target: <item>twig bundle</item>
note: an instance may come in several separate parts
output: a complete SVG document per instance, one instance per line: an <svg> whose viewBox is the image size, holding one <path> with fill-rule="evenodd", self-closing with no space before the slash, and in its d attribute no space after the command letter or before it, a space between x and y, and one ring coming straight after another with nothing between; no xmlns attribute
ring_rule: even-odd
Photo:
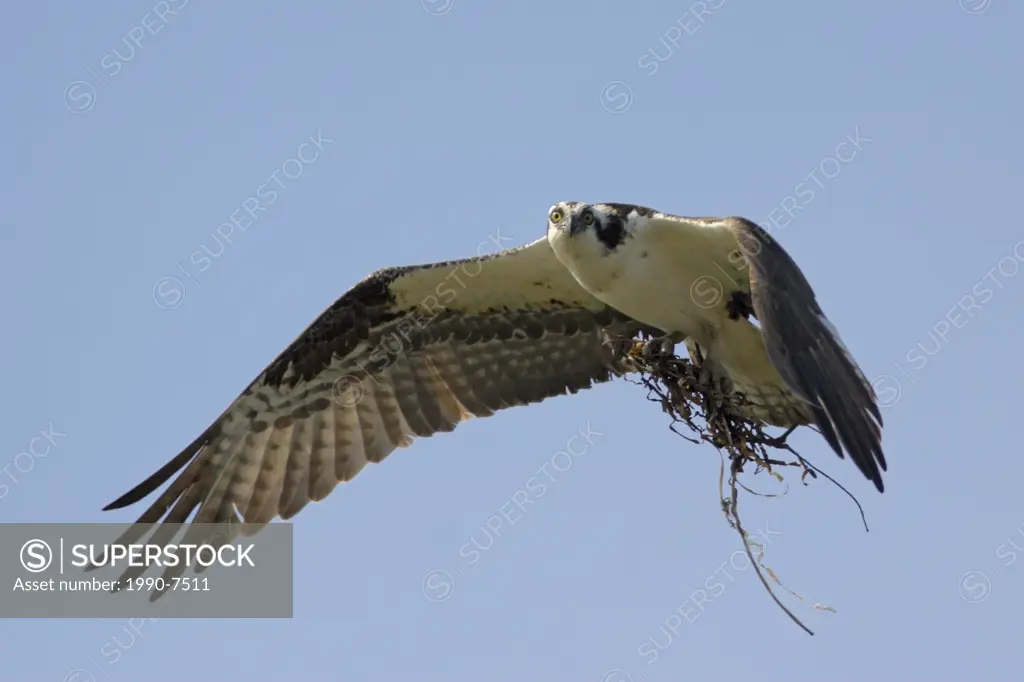
<svg viewBox="0 0 1024 682"><path fill-rule="evenodd" d="M648 399L661 404L662 408L672 419L670 429L679 436L695 444L703 442L712 444L723 457L719 478L719 488L722 510L728 523L740 536L747 554L761 582L777 605L796 623L809 634L814 634L779 600L764 576L763 570L781 587L803 601L799 595L782 585L773 572L761 563L763 549L745 531L738 512L738 490L742 489L754 495L776 497L753 491L738 480L739 474L752 465L754 474L765 472L783 484L785 479L775 469L787 467L801 468L800 480L806 485L807 477L816 478L820 474L840 487L861 507L855 498L833 479L802 457L785 441L793 428L778 436L771 436L765 433L763 424L744 418L736 408L744 398L737 394L723 394L701 379L698 359L678 358L670 348L658 348L657 341L633 340L625 351L625 363L639 373L639 383L648 389ZM683 433L676 427L684 424L690 434ZM815 604L814 609L833 610L829 607ZM757 559L751 551L752 545L759 550ZM725 476L727 461L729 476Z"/></svg>

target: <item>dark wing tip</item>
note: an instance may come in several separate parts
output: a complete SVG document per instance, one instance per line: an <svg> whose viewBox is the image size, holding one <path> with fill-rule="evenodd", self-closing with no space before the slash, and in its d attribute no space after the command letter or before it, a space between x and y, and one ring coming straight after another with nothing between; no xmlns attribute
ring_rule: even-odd
<svg viewBox="0 0 1024 682"><path fill-rule="evenodd" d="M139 487L136 488L123 495L112 502L103 507L102 506L102 511L110 511L126 507L138 501L147 495L149 492L143 492L136 495L132 495L138 490Z"/></svg>
<svg viewBox="0 0 1024 682"><path fill-rule="evenodd" d="M826 327L818 323L808 330L815 341L805 341L806 348L817 346L815 350L801 352L793 356L778 354L782 362L775 364L794 386L795 391L806 400L811 411L813 421L830 448L842 459L849 457L866 478L874 483L879 492L884 492L881 474L887 467L881 443L881 424L874 419L876 407L872 394L860 384L859 373Z"/></svg>
<svg viewBox="0 0 1024 682"><path fill-rule="evenodd" d="M846 458L843 447L845 443L851 459L866 478L873 482L879 492L884 492L884 486L881 477L881 471L886 471L886 465L879 438L874 437L866 449L862 446L848 444L843 435L851 432L848 423L834 425L826 412L819 405L811 404L811 408L815 423L818 427L821 434L833 451L842 459Z"/></svg>
<svg viewBox="0 0 1024 682"><path fill-rule="evenodd" d="M874 463L868 464L863 460L858 457L854 457L851 452L851 457L858 468L867 479L872 482L879 493L884 493L884 484L879 469ZM844 456L837 450L841 458Z"/></svg>
<svg viewBox="0 0 1024 682"><path fill-rule="evenodd" d="M844 450L865 477L872 481L879 492L885 491L880 472L887 470L881 443L881 416L874 393L817 304L815 294L800 269L784 249L761 228L751 221L735 217L726 219L727 226L733 233L750 268L751 296L770 360L790 388L808 402L820 433L839 457L845 459Z"/></svg>
<svg viewBox="0 0 1024 682"><path fill-rule="evenodd" d="M181 452L166 464L143 481L104 507L101 511L109 511L123 508L131 505L141 500L154 491L188 463L208 440L217 424L215 423Z"/></svg>
<svg viewBox="0 0 1024 682"><path fill-rule="evenodd" d="M849 385L857 380L857 375L852 372L843 374L843 363L836 362L836 353L831 362L822 363L836 384L830 385L819 383L811 385L823 409L815 411L816 420L824 433L827 427L831 432L832 438L826 437L831 447L842 458L844 449L864 476L872 482L880 493L885 491L881 474L887 467L881 444L881 427L873 421L870 396L865 400Z"/></svg>

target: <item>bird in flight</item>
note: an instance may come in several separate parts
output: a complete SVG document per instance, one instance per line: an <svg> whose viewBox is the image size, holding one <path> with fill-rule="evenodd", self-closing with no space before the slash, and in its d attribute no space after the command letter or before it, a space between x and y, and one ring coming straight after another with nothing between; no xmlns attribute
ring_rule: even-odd
<svg viewBox="0 0 1024 682"><path fill-rule="evenodd" d="M846 454L881 493L886 462L881 447L881 418L874 391L819 306L811 286L783 248L755 223L741 218L684 218L630 204L561 202L550 208L546 236L528 245L481 257L376 271L340 297L261 372L206 430L168 463L104 509L117 509L136 503L170 480L170 484L140 516L139 524L192 522L238 524L241 534L251 535L276 518L290 519L310 502L322 500L337 486L416 438L453 430L461 421L592 387L629 371L609 337L632 338L640 332L685 340L692 355L699 351L702 370L745 398L744 415L780 427L813 425L841 458Z"/></svg>

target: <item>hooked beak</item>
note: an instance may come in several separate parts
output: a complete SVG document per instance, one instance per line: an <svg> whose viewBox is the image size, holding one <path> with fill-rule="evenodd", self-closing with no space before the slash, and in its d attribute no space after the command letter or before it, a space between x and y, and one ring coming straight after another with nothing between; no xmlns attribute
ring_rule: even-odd
<svg viewBox="0 0 1024 682"><path fill-rule="evenodd" d="M585 231L586 227L583 222L581 214L573 214L569 220L569 232L570 236L575 236Z"/></svg>

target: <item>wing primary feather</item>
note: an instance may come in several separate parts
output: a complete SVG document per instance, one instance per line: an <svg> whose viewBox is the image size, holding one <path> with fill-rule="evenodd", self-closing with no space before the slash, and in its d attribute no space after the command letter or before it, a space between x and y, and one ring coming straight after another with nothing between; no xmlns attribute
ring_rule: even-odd
<svg viewBox="0 0 1024 682"><path fill-rule="evenodd" d="M188 446L166 464L143 481L103 508L103 511L116 510L130 505L146 497L169 479L174 473L183 468L216 433L220 423L214 423Z"/></svg>
<svg viewBox="0 0 1024 682"><path fill-rule="evenodd" d="M239 522L239 533L252 534L277 517L290 518L313 500L323 499L339 482L351 480L368 462L378 462L416 438L450 430L469 417L486 417L501 409L570 393L610 379L613 360L596 330L616 324L630 337L641 326L634 320L613 311L581 287L555 255L545 237L527 246L480 258L387 269L373 273L332 304L245 388L217 420L173 459L103 509L115 511L135 503L172 481L122 537L138 537L155 532L147 525L184 523L195 514L194 522ZM358 377L366 396L350 402L334 394L335 378ZM451 271L460 266L475 273L456 297L441 303ZM163 541L170 528L162 528L156 537Z"/></svg>
<svg viewBox="0 0 1024 682"><path fill-rule="evenodd" d="M728 218L722 224L733 233L748 264L752 303L760 326L768 357L790 389L808 403L816 425L830 447L843 459L845 451L864 476L871 481L879 492L885 491L880 472L888 469L881 446L881 416L873 390L818 304L813 290L801 271L786 251L759 226L743 218Z"/></svg>

